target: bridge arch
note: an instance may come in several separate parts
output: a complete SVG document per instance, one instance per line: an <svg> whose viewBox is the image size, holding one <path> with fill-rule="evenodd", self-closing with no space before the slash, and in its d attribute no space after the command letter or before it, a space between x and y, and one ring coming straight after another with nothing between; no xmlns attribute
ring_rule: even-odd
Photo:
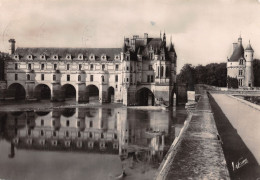
<svg viewBox="0 0 260 180"><path fill-rule="evenodd" d="M142 106L154 106L155 104L155 97L153 93L149 88L144 87L140 89L139 89L136 94L137 105Z"/></svg>
<svg viewBox="0 0 260 180"><path fill-rule="evenodd" d="M110 102L114 102L114 100L115 91L114 87L110 86L107 91L108 95L107 93L107 102L112 103Z"/></svg>
<svg viewBox="0 0 260 180"><path fill-rule="evenodd" d="M38 84L34 89L34 97L38 99L39 100L46 99L50 99L51 97L51 90L49 86L45 84Z"/></svg>
<svg viewBox="0 0 260 180"><path fill-rule="evenodd" d="M89 102L99 102L99 89L96 85L92 84L91 84L87 86L86 89L86 93L87 93L89 98Z"/></svg>
<svg viewBox="0 0 260 180"><path fill-rule="evenodd" d="M62 96L64 100L69 99L75 99L76 101L76 89L73 85L69 84L64 84L61 88L61 90Z"/></svg>
<svg viewBox="0 0 260 180"><path fill-rule="evenodd" d="M14 98L16 100L24 100L26 97L26 92L24 86L19 83L12 83L14 84L10 84L8 87L7 92L7 96L11 98Z"/></svg>

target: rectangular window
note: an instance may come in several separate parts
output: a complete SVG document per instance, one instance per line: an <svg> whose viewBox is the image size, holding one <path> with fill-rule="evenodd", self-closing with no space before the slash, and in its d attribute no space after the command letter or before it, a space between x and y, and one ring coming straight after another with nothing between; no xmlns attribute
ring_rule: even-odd
<svg viewBox="0 0 260 180"><path fill-rule="evenodd" d="M90 70L93 70L94 66L92 63L90 66Z"/></svg>
<svg viewBox="0 0 260 180"><path fill-rule="evenodd" d="M79 70L82 70L82 64L79 64Z"/></svg>
<svg viewBox="0 0 260 180"><path fill-rule="evenodd" d="M90 80L92 83L93 79L93 75L90 75Z"/></svg>
<svg viewBox="0 0 260 180"><path fill-rule="evenodd" d="M66 126L69 127L70 125L70 123L68 119L66 122Z"/></svg>
<svg viewBox="0 0 260 180"><path fill-rule="evenodd" d="M243 75L243 70L239 70L239 75Z"/></svg>
<svg viewBox="0 0 260 180"><path fill-rule="evenodd" d="M53 81L56 81L56 75L53 75Z"/></svg>
<svg viewBox="0 0 260 180"><path fill-rule="evenodd" d="M105 65L102 65L102 70L105 70Z"/></svg>
<svg viewBox="0 0 260 180"><path fill-rule="evenodd" d="M89 127L93 127L93 122L91 121L90 120Z"/></svg>
<svg viewBox="0 0 260 180"><path fill-rule="evenodd" d="M70 68L70 64L67 64L67 70L71 69Z"/></svg>
<svg viewBox="0 0 260 180"><path fill-rule="evenodd" d="M154 82L154 77L155 76L151 75L151 82Z"/></svg>
<svg viewBox="0 0 260 180"><path fill-rule="evenodd" d="M115 82L118 82L118 75L115 75Z"/></svg>
<svg viewBox="0 0 260 180"><path fill-rule="evenodd" d="M147 82L150 82L150 75L148 75L147 78Z"/></svg>
<svg viewBox="0 0 260 180"><path fill-rule="evenodd" d="M153 69L152 65L149 65L149 70L153 70Z"/></svg>
<svg viewBox="0 0 260 180"><path fill-rule="evenodd" d="M57 68L57 64L54 64L54 67L53 67L55 71Z"/></svg>
<svg viewBox="0 0 260 180"><path fill-rule="evenodd" d="M131 65L130 67L130 71L132 72L133 71L133 67Z"/></svg>
<svg viewBox="0 0 260 180"><path fill-rule="evenodd" d="M132 79L133 79L131 74L130 77L130 83L132 83Z"/></svg>
<svg viewBox="0 0 260 180"><path fill-rule="evenodd" d="M70 81L70 75L67 75L67 81Z"/></svg>
<svg viewBox="0 0 260 180"><path fill-rule="evenodd" d="M41 74L41 80L44 81L44 74Z"/></svg>
<svg viewBox="0 0 260 180"><path fill-rule="evenodd" d="M31 70L31 64L28 64L28 69Z"/></svg>
<svg viewBox="0 0 260 180"><path fill-rule="evenodd" d="M101 76L102 80L103 83L104 81L104 76Z"/></svg>
<svg viewBox="0 0 260 180"><path fill-rule="evenodd" d="M129 82L129 80L130 79L126 78L126 81Z"/></svg>
<svg viewBox="0 0 260 180"><path fill-rule="evenodd" d="M41 119L41 126L44 126L44 121L45 120Z"/></svg>
<svg viewBox="0 0 260 180"><path fill-rule="evenodd" d="M29 82L30 78L30 74L27 74L27 79Z"/></svg>
<svg viewBox="0 0 260 180"><path fill-rule="evenodd" d="M119 67L118 63L116 66L115 64L115 70L118 71Z"/></svg>
<svg viewBox="0 0 260 180"><path fill-rule="evenodd" d="M77 127L80 127L80 121L77 121Z"/></svg>
<svg viewBox="0 0 260 180"><path fill-rule="evenodd" d="M18 74L15 74L15 80L18 80Z"/></svg>
<svg viewBox="0 0 260 180"><path fill-rule="evenodd" d="M15 64L15 70L19 69L18 68L18 64L16 62Z"/></svg>
<svg viewBox="0 0 260 180"><path fill-rule="evenodd" d="M41 64L41 70L44 70L44 64Z"/></svg>

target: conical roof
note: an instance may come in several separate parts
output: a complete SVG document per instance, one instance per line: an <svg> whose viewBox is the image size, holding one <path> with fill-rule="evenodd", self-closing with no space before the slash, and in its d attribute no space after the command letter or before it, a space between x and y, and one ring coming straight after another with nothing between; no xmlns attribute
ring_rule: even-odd
<svg viewBox="0 0 260 180"><path fill-rule="evenodd" d="M254 51L251 46L250 41L249 43L245 50L250 51Z"/></svg>
<svg viewBox="0 0 260 180"><path fill-rule="evenodd" d="M174 47L172 43L170 43L169 50L169 52L175 52L175 51Z"/></svg>
<svg viewBox="0 0 260 180"><path fill-rule="evenodd" d="M232 55L231 56L229 60L230 62L234 62L239 61L237 60L241 57L244 57L244 49L242 45L243 44L241 44L237 46L235 50L234 50Z"/></svg>

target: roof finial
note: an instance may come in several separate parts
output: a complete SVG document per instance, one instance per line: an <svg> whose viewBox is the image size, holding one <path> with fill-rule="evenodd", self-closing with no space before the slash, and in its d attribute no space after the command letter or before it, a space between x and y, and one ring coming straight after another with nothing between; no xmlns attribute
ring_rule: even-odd
<svg viewBox="0 0 260 180"><path fill-rule="evenodd" d="M172 34L170 37L170 41L172 44Z"/></svg>

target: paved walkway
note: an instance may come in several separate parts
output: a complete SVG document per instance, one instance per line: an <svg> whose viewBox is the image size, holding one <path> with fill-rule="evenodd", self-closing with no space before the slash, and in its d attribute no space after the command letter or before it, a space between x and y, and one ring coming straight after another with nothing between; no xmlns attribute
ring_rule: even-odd
<svg viewBox="0 0 260 180"><path fill-rule="evenodd" d="M186 131L183 134L179 142L174 150L176 152L170 159L159 174L158 179L224 179L229 179L229 174L227 168L226 163L220 142L217 137L218 132L217 131L213 115L212 115L208 97L204 92L197 106L197 107L191 118L191 120Z"/></svg>
<svg viewBox="0 0 260 180"><path fill-rule="evenodd" d="M258 110L244 103L237 99L224 94L212 94L212 95L216 102L220 107L223 112L234 128L237 129L237 132L240 136L249 149L253 154L257 161L259 165L260 163L260 110Z"/></svg>

